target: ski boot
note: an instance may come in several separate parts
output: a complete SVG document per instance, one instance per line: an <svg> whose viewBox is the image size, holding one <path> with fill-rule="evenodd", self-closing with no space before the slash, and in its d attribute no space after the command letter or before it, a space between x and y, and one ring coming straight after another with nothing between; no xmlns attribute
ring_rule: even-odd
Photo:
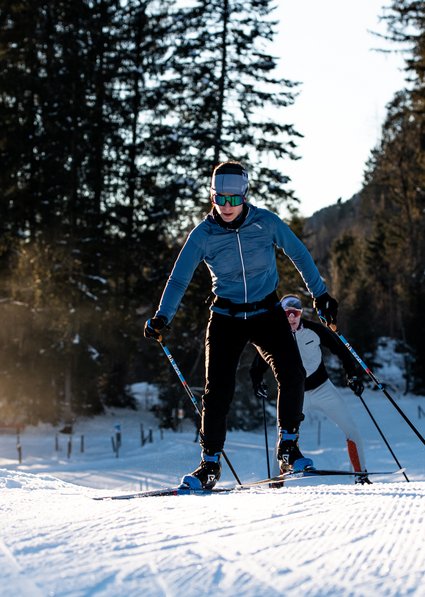
<svg viewBox="0 0 425 597"><path fill-rule="evenodd" d="M202 459L200 464L197 469L190 474L183 477L181 481L181 487L184 488L199 490L206 489L212 489L220 478L221 474L220 451L210 456L204 450L202 453Z"/></svg>
<svg viewBox="0 0 425 597"><path fill-rule="evenodd" d="M290 432L284 429L279 429L279 435L276 453L279 464L281 474L288 472L299 472L314 468L313 461L309 458L305 458L302 454L299 448L298 443L299 434L295 429Z"/></svg>
<svg viewBox="0 0 425 597"><path fill-rule="evenodd" d="M366 484L372 484L372 481L368 478L367 471L364 472L364 473L360 475L356 475L355 480L355 484L363 485Z"/></svg>

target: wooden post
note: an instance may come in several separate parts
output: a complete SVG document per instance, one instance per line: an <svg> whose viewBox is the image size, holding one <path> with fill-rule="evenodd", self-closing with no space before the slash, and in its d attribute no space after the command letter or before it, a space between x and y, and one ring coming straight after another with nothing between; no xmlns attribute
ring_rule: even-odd
<svg viewBox="0 0 425 597"><path fill-rule="evenodd" d="M113 436L111 436L111 439L112 447L117 459L119 456L119 446Z"/></svg>
<svg viewBox="0 0 425 597"><path fill-rule="evenodd" d="M19 464L22 464L22 448L20 440L20 435L18 430L17 433L17 443L16 445L18 453L18 460Z"/></svg>
<svg viewBox="0 0 425 597"><path fill-rule="evenodd" d="M70 458L72 453L72 435L69 435L68 441L67 452L67 457Z"/></svg>

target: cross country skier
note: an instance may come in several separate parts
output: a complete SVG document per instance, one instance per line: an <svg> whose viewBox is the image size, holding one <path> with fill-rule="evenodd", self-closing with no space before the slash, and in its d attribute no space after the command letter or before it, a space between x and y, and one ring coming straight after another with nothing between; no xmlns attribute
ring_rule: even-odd
<svg viewBox="0 0 425 597"><path fill-rule="evenodd" d="M337 389L330 380L322 357L322 346L326 347L341 360L346 376L347 384L355 394L361 395L364 389L362 381L357 377L355 364L352 358L347 352L331 331L321 324L302 318L303 309L301 299L296 295L286 295L281 299L281 304L290 324L293 335L296 340L307 375L305 382L304 411L311 409L320 411L337 424L346 436L348 454L354 471L365 471L366 467L362 437L343 400ZM263 377L268 368L266 361L257 353L251 366L250 373L255 394L260 399L267 397L267 388L263 381ZM356 477L356 483L371 483L366 475ZM286 468L283 462L280 472L285 472Z"/></svg>
<svg viewBox="0 0 425 597"><path fill-rule="evenodd" d="M148 338L159 340L175 314L196 268L202 260L206 263L211 274L214 299L210 307L211 312L206 332L205 347L206 382L202 402L202 423L200 437L202 459L198 469L183 477L182 484L194 488L212 488L221 476L220 456L225 443L227 414L234 394L236 372L241 353L248 342L253 342L272 369L278 385L279 457L285 457L296 471L312 465L312 460L303 457L298 446L299 428L302 419L305 371L285 313L281 308L276 291L278 283L275 248L280 247L297 268L314 300L315 308L321 312L328 324L336 323L337 303L329 294L312 258L306 247L277 215L268 210L259 208L247 202L248 186L248 173L239 162L230 161L219 164L213 171L210 189L212 209L205 219L191 231L175 263L162 295L158 310L145 324L144 334Z"/></svg>

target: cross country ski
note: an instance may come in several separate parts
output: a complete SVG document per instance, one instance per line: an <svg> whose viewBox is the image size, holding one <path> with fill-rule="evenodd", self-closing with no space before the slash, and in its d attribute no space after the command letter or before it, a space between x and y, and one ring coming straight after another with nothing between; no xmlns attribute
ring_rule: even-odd
<svg viewBox="0 0 425 597"><path fill-rule="evenodd" d="M195 489L182 485L174 487L137 492L126 494L120 494L94 497L93 500L124 500L144 498L189 495L209 495L227 493L233 493L258 489L270 489L269 485L273 485L272 489L276 489L279 484L282 485L287 481L298 479L331 476L362 476L365 472L359 472L319 469L312 469L298 472L289 472L262 480L244 484L227 487L215 487L211 489ZM373 472L367 472L368 475L394 475L399 473L403 473L404 469L400 469L395 471Z"/></svg>

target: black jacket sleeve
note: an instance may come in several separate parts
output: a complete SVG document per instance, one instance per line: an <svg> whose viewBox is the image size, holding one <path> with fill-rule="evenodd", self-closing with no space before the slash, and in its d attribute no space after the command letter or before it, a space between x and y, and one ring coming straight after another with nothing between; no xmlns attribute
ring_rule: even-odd
<svg viewBox="0 0 425 597"><path fill-rule="evenodd" d="M348 377L351 377L358 374L356 361L349 351L345 348L332 331L328 329L325 325L308 320L303 320L304 327L311 329L319 336L321 345L326 347L335 355L339 358Z"/></svg>
<svg viewBox="0 0 425 597"><path fill-rule="evenodd" d="M263 377L269 366L266 361L262 357L258 350L251 365L250 372L251 379L253 384L256 385L263 381Z"/></svg>

